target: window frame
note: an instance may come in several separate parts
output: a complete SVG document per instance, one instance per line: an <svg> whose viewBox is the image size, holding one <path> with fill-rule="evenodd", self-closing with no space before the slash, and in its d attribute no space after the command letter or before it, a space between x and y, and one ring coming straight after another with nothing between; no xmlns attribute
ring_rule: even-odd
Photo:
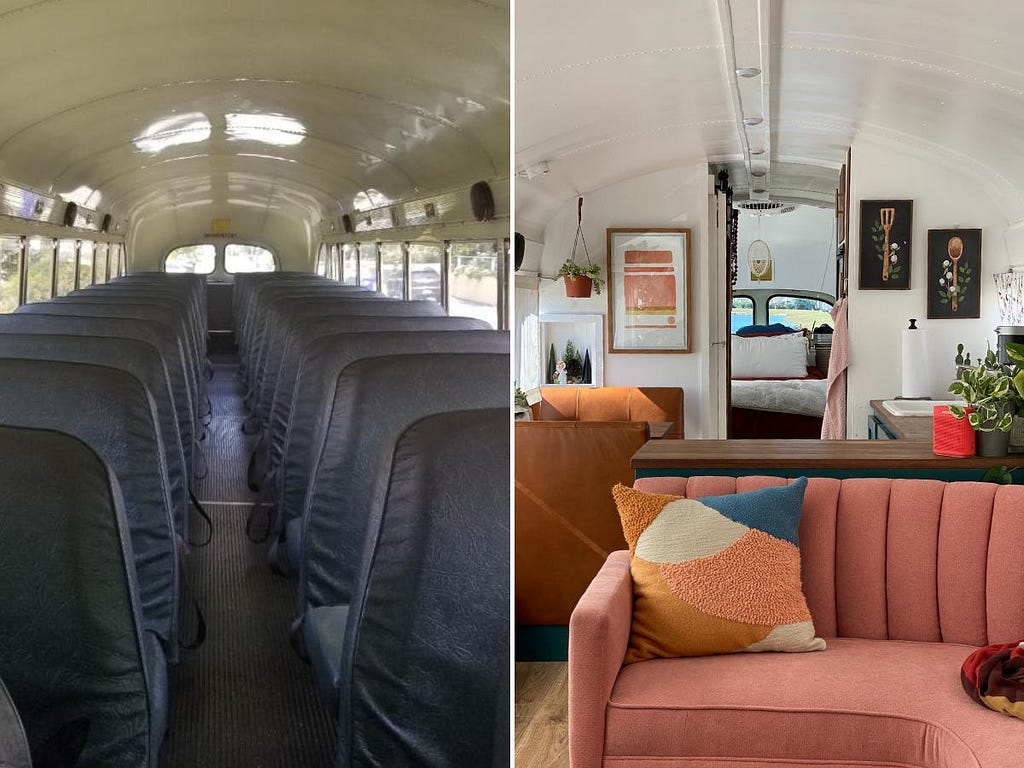
<svg viewBox="0 0 1024 768"><path fill-rule="evenodd" d="M180 272L176 274L195 274L200 275L205 277L213 274L217 271L218 263L218 249L215 244L204 242L194 242L175 246L166 253L162 261L162 272L169 274L175 274L167 271L167 262L171 254L178 250L203 246L208 246L214 249L213 267L207 272L200 272L196 271L190 272ZM119 260L119 270L121 264Z"/></svg>
<svg viewBox="0 0 1024 768"><path fill-rule="evenodd" d="M791 293L771 293L765 301L765 317L767 325L771 323L771 304L774 298L779 298L804 299L810 301L814 301L822 303L830 303L830 307L826 314L829 314L831 309L836 305L837 299L833 299L829 302L829 300L815 296L802 295Z"/></svg>
<svg viewBox="0 0 1024 768"><path fill-rule="evenodd" d="M210 274L217 271L218 261L220 267L224 273L233 276L239 274L252 274L280 272L280 262L275 252L267 246L259 243L234 241L224 243L223 248L218 248L215 257L215 265L214 270ZM258 272L231 271L227 267L227 249L232 246L241 246L261 249L269 253L274 265L274 269Z"/></svg>

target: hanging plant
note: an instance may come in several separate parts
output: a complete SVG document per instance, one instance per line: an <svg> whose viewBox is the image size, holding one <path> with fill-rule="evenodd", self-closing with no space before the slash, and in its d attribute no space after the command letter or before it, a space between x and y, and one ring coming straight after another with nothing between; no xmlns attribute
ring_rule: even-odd
<svg viewBox="0 0 1024 768"><path fill-rule="evenodd" d="M578 222L573 247L569 257L561 266L553 279L565 279L566 296L584 298L591 296L591 290L599 295L605 282L600 276L600 266L592 263L582 230L582 219L583 197L578 197ZM582 242L587 265L577 264L575 259L578 245Z"/></svg>

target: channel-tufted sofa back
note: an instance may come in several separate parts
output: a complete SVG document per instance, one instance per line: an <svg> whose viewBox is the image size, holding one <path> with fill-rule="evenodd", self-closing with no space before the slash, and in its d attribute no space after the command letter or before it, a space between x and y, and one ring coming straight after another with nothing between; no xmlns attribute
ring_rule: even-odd
<svg viewBox="0 0 1024 768"><path fill-rule="evenodd" d="M803 587L817 632L820 636L960 643L978 646L1019 641L1024 635L1024 486L1007 486L978 482L946 482L937 480L857 478L853 479L809 478L800 529ZM639 478L634 484L639 490L694 498L748 491L789 482L783 478L758 476L738 477L696 476Z"/></svg>

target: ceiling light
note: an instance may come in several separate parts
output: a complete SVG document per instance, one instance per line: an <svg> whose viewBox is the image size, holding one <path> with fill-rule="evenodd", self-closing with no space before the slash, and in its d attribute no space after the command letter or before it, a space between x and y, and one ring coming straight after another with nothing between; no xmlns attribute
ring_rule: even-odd
<svg viewBox="0 0 1024 768"><path fill-rule="evenodd" d="M766 174L766 170L761 168L750 169L750 175L756 177L764 177Z"/></svg>
<svg viewBox="0 0 1024 768"><path fill-rule="evenodd" d="M752 191L755 194L763 194L767 191L766 190L765 188L759 188L753 188Z"/></svg>
<svg viewBox="0 0 1024 768"><path fill-rule="evenodd" d="M204 141L211 137L211 125L205 114L196 112L170 117L154 122L141 134L131 141L138 151L155 154L168 147Z"/></svg>
<svg viewBox="0 0 1024 768"><path fill-rule="evenodd" d="M236 114L225 114L227 140L250 140L278 146L293 146L302 142L306 135L306 128L300 121L278 114Z"/></svg>
<svg viewBox="0 0 1024 768"><path fill-rule="evenodd" d="M749 151L750 154L755 156L759 155L763 155L766 151L762 148L751 148Z"/></svg>
<svg viewBox="0 0 1024 768"><path fill-rule="evenodd" d="M753 117L747 117L743 119L743 123L748 126L755 126L760 124L763 122L763 118L759 116Z"/></svg>
<svg viewBox="0 0 1024 768"><path fill-rule="evenodd" d="M742 67L735 70L737 75L740 77L749 78L755 77L761 74L761 69L754 67Z"/></svg>

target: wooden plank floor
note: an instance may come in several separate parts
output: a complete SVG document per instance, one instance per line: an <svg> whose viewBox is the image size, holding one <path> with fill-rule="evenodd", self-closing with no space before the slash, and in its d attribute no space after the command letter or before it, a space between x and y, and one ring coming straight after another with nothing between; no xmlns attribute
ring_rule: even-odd
<svg viewBox="0 0 1024 768"><path fill-rule="evenodd" d="M516 686L515 725L515 768L568 768L569 761L567 721L567 662L517 662L515 672Z"/></svg>

